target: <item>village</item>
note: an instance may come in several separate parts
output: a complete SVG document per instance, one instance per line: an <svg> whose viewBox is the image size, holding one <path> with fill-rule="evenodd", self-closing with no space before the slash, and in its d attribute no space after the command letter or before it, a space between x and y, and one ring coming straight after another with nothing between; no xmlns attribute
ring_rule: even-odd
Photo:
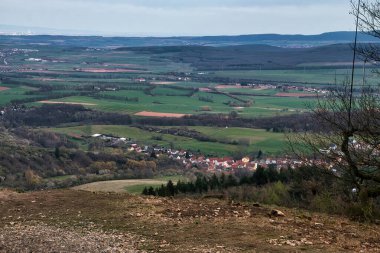
<svg viewBox="0 0 380 253"><path fill-rule="evenodd" d="M125 146L126 151L140 153L152 157L158 157L162 155L167 155L170 159L175 160L181 163L185 169L197 168L209 173L233 173L239 169L254 171L259 167L266 168L274 168L278 170L288 168L296 169L306 164L305 162L294 158L286 157L269 157L252 159L247 156L237 160L232 157L207 157L201 154L194 154L186 150L179 150L171 148L144 145L140 145L130 138L116 137L105 134L93 134L90 138L101 139L108 147Z"/></svg>

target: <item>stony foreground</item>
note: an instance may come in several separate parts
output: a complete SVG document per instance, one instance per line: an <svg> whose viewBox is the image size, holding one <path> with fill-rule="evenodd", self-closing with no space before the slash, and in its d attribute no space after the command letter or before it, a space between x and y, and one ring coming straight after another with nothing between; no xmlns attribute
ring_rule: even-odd
<svg viewBox="0 0 380 253"><path fill-rule="evenodd" d="M26 225L18 223L4 227L0 234L0 252L23 252L27 253L32 252L116 252L126 252L130 253L139 252L144 252L137 250L134 244L137 241L136 238L127 234L107 234L99 232L87 231L73 231L69 229L62 229L40 224L34 225Z"/></svg>
<svg viewBox="0 0 380 253"><path fill-rule="evenodd" d="M268 207L244 203L235 203L214 199L172 199L141 197L122 194L95 193L71 190L58 190L27 193L21 194L9 191L0 191L0 252L204 252L370 252L380 252L380 226L372 224L360 224L341 217L305 212L300 210L282 209L278 212Z"/></svg>

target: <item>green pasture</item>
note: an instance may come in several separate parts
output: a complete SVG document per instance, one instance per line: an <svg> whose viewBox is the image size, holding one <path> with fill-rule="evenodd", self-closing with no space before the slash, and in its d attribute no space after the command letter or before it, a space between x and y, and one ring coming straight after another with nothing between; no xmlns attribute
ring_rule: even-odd
<svg viewBox="0 0 380 253"><path fill-rule="evenodd" d="M7 104L11 101L17 99L23 99L32 97L36 97L37 96L27 95L25 94L26 92L32 90L27 87L11 85L4 84L0 84L0 86L7 87L11 89L0 91L0 106L3 106Z"/></svg>
<svg viewBox="0 0 380 253"><path fill-rule="evenodd" d="M217 77L251 79L255 79L264 81L289 82L296 82L301 83L307 86L316 86L335 85L335 79L337 80L337 84L341 84L351 73L349 69L316 68L305 67L304 69L286 70L239 70L217 71L206 74L211 77ZM370 84L379 84L379 77L377 73L375 73L374 69L367 69L366 74L366 81ZM361 85L363 78L363 72L360 68L355 75L355 81L357 85ZM294 85L300 85L299 83Z"/></svg>
<svg viewBox="0 0 380 253"><path fill-rule="evenodd" d="M246 88L228 88L224 89L218 89L223 92L234 93L239 93L257 95L264 95L273 96L278 93L282 91L274 89L266 89L260 90L262 89Z"/></svg>
<svg viewBox="0 0 380 253"><path fill-rule="evenodd" d="M153 88L152 93L153 95L162 96L183 96L187 94L189 94L190 91L188 90L174 89L167 87L158 87L154 89Z"/></svg>
<svg viewBox="0 0 380 253"><path fill-rule="evenodd" d="M302 112L307 110L315 101L315 99L301 98L275 97L255 97L242 95L238 97L244 100L250 100L255 103L250 107L242 108L229 107L228 102L232 101L242 105L240 101L222 94L214 94L203 92L198 92L190 97L183 95L186 91L161 87L153 90L154 96L145 94L144 91L134 90L106 91L99 93L118 97L121 99L104 99L80 96L75 96L52 100L56 101L76 103L84 103L95 104L87 106L91 108L105 111L127 113L133 114L142 111L149 111L167 113L197 114L204 113L203 108L206 107L211 109L207 113L228 113L232 111L238 111L243 117L273 116L279 114L286 114L290 112ZM124 98L134 98L139 97L139 102L128 101ZM200 97L210 98L213 102L201 101Z"/></svg>
<svg viewBox="0 0 380 253"><path fill-rule="evenodd" d="M154 133L136 128L127 126L105 125L89 125L87 126L81 126L58 128L49 128L46 130L66 134L77 134L87 136L98 133L105 134L110 134L116 136L130 138L135 140L143 145L157 145L167 147L173 147L179 149L191 150L195 152L199 151L204 154L212 156L220 156L231 155L236 152L248 153L260 150L268 154L274 154L281 153L286 146L287 141L284 135L280 133L265 132L266 130L242 128L232 128L196 127L187 127L193 129L205 134L218 140L218 142L203 142L190 138L165 134ZM236 141L237 145L222 143L220 142L231 142ZM155 140L159 136L162 140Z"/></svg>

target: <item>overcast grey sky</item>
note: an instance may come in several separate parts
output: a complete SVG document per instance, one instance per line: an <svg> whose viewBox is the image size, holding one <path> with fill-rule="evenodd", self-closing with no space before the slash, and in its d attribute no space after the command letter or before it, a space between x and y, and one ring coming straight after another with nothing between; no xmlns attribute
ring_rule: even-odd
<svg viewBox="0 0 380 253"><path fill-rule="evenodd" d="M349 15L350 7L349 0L0 0L0 24L21 26L42 27L69 30L87 31L91 33L99 33L111 35L150 35L154 36L163 35L225 35L271 33L292 34L316 34L331 31L353 30L353 17Z"/></svg>

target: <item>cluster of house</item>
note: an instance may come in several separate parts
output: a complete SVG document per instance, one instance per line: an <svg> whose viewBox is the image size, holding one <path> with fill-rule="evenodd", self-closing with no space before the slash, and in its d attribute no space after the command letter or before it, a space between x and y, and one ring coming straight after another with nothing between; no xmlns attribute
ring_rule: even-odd
<svg viewBox="0 0 380 253"><path fill-rule="evenodd" d="M250 160L249 156L235 161L232 157L215 158L207 158L203 156L198 156L200 157L190 158L189 161L192 167L196 166L196 167L204 169L211 172L230 172L234 171L238 169L245 169L255 171L258 167L267 168L271 167L279 170L282 168L297 168L303 165L302 162L295 159L285 158L272 158L258 159Z"/></svg>
<svg viewBox="0 0 380 253"><path fill-rule="evenodd" d="M98 138L108 142L110 146L124 144L127 150L131 152L133 151L138 153L142 153L148 156L153 156L158 157L161 155L166 155L171 159L175 160L183 164L185 168L190 169L196 167L196 168L211 172L232 172L238 169L245 169L255 171L259 166L265 168L273 167L278 169L285 168L297 168L305 164L297 159L287 158L270 158L250 160L250 158L246 157L236 160L231 157L213 158L206 157L202 155L195 155L187 151L161 147L145 146L141 146L128 138L122 138L101 134L94 134L91 138Z"/></svg>
<svg viewBox="0 0 380 253"><path fill-rule="evenodd" d="M261 84L249 83L245 86L251 87L254 89L264 89L262 90L271 89L281 89L289 91L301 91L310 93L327 94L328 92L328 90L319 88L315 88L303 86L285 85L262 84ZM233 84L237 86L243 86L239 83Z"/></svg>

